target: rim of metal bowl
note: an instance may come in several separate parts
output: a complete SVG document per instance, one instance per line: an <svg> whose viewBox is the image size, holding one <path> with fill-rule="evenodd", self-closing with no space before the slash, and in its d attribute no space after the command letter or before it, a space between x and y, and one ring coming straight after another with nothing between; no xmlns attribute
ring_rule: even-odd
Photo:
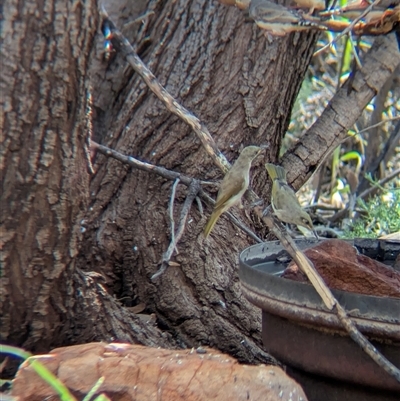
<svg viewBox="0 0 400 401"><path fill-rule="evenodd" d="M239 255L239 276L243 293L247 299L255 305L272 314L296 321L301 324L317 326L322 330L328 330L343 334L344 330L335 313L327 309L316 291L311 284L297 282L279 277L278 274L284 270L285 266L280 267L275 262L274 266L259 268L260 264L273 261L278 257L289 256L278 240L248 247ZM389 340L400 340L400 299L385 297L378 297L336 290L332 290L333 294L362 332L375 338ZM346 241L357 247L361 253L371 256L378 254L394 259L400 253L400 244L394 244L389 241L359 239ZM315 245L319 241L306 239L296 240L297 245L302 249Z"/></svg>

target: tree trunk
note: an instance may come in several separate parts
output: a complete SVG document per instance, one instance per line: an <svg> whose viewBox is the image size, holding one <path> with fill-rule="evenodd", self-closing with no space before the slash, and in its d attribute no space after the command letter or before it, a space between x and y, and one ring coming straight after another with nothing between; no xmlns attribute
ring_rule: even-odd
<svg viewBox="0 0 400 401"><path fill-rule="evenodd" d="M2 257L3 271L1 277L1 338L32 349L39 343L43 349L54 341L68 316L70 304L76 301L72 297L72 277L80 244L79 222L86 212L89 195L88 157L85 151L87 66L91 53L97 19L94 1L80 2L63 0L39 2L11 1L4 3L3 13L1 58L2 62L1 100L2 104L1 130L3 134L1 153L2 192L1 197Z"/></svg>
<svg viewBox="0 0 400 401"><path fill-rule="evenodd" d="M131 169L117 161L97 154L89 188L88 152L85 148L90 132L90 117L86 113L90 77L94 104L94 139L120 152L204 180L219 180L222 176L190 128L167 110L118 54L109 63L100 60L101 52L94 53L94 37L99 21L95 1L71 3L65 0L21 2L16 7L8 0L4 7L2 102L6 114L1 121L5 139L2 151L2 237L4 272L2 276L1 339L34 350L46 350L54 346L97 340L120 340L167 347L210 345L248 362L270 361L261 349L260 312L246 301L240 291L237 272L239 252L253 243L224 217L220 219L208 240L204 241L202 231L211 210L206 206L202 217L197 206L192 207L184 235L172 260L176 263L157 279L151 280L171 239L168 211L172 183L154 174ZM133 16L153 7L154 13L139 24L126 27L128 36L147 65L170 93L205 123L224 154L233 162L242 147L251 144L265 144L269 146L265 156L256 161L252 170L253 188L259 195L268 198L267 176L263 166L266 161L276 161L282 137L288 125L290 112L312 54L316 33L298 33L269 41L253 23L248 23L240 11L209 0L133 2L136 11L125 10ZM157 326L144 322L129 307L143 303L146 313L155 313ZM176 223L187 189L179 184L174 215ZM234 213L251 226L247 214L235 208ZM110 2L105 5L115 12L122 4Z"/></svg>
<svg viewBox="0 0 400 401"><path fill-rule="evenodd" d="M206 206L203 217L195 204L192 208L185 233L172 259L175 263L158 279L151 281L171 238L168 210L172 183L154 174L131 169L115 160L97 154L95 166L96 172L91 184L92 201L87 221L83 252L79 261L82 269L99 272L106 277L111 293L122 300L122 310L144 302L147 313L156 313L158 326L170 333L179 345L189 347L204 344L214 346L248 362L265 361L265 355L261 352L260 313L243 298L238 281L238 256L241 250L253 243L224 217L220 219L208 240L203 240L202 231L212 209ZM270 42L254 24L246 22L244 15L237 9L225 7L214 1L199 0L188 3L188 1L166 2L145 23L146 33L128 32L134 37L145 36L151 39L146 48L140 41L133 42L139 53L156 77L177 100L196 115L207 126L223 153L232 161L236 159L241 148L250 144L265 144L269 146L266 156L257 160L252 171L253 187L258 194L268 198L267 177L263 163L277 160L281 139L287 128L291 110L313 51L314 33L296 34ZM130 71L108 99L95 96L96 109L104 121L95 136L102 143L123 153L204 180L218 180L223 176L207 154L193 131L174 115L152 94L138 75ZM178 185L174 216L176 225L187 191L183 185ZM116 71L124 62L118 55L107 68ZM235 214L251 225L244 212L235 209ZM136 340L127 332L120 340Z"/></svg>

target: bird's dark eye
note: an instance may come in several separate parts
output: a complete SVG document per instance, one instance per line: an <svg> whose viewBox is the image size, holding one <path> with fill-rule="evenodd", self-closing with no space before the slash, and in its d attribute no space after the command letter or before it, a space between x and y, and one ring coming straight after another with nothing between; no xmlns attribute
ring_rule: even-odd
<svg viewBox="0 0 400 401"><path fill-rule="evenodd" d="M304 218L301 218L302 221L306 226L311 227L311 226L308 220Z"/></svg>

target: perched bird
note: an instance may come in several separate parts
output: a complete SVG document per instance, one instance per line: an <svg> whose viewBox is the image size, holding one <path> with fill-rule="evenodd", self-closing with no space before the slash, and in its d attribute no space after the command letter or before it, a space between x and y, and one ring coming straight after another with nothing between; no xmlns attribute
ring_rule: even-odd
<svg viewBox="0 0 400 401"><path fill-rule="evenodd" d="M314 228L310 216L301 207L294 191L287 183L286 177L286 173L283 167L268 163L265 166L273 182L271 202L274 212L278 219L286 223L299 225L313 231L314 234L318 240L318 236Z"/></svg>
<svg viewBox="0 0 400 401"><path fill-rule="evenodd" d="M250 179L249 176L251 164L255 157L259 155L263 148L256 146L248 146L242 150L238 158L230 170L226 174L221 184L214 209L204 230L204 236L207 238L221 214L225 212L231 207L240 203L243 195L248 188Z"/></svg>
<svg viewBox="0 0 400 401"><path fill-rule="evenodd" d="M267 0L252 0L250 4L249 13L250 16L261 29L265 30L271 34L277 36L282 36L295 31L314 29L327 30L325 26L321 25L318 19L310 17L306 18L306 16L295 10L291 10Z"/></svg>

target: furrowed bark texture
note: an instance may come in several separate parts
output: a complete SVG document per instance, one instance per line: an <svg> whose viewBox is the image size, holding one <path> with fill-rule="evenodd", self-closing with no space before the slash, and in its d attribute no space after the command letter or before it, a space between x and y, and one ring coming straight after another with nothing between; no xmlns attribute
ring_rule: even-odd
<svg viewBox="0 0 400 401"><path fill-rule="evenodd" d="M48 343L54 342L68 317L68 309L74 302L72 275L79 246L80 232L79 222L87 208L89 178L87 158L84 149L86 134L86 74L90 52L97 24L94 1L21 1L5 1L3 9L1 60L1 99L2 107L1 130L3 137L1 152L1 240L2 248L1 303L0 308L2 316L0 327L0 338L32 349L40 343L39 348L47 349Z"/></svg>
<svg viewBox="0 0 400 401"><path fill-rule="evenodd" d="M2 339L32 350L46 350L53 346L100 340L110 341L119 340L166 347L214 346L246 362L272 361L262 350L260 334L261 313L245 300L240 291L237 272L239 252L252 243L222 216L206 242L201 233L211 210L206 206L203 217L196 206L192 207L185 232L166 272L153 282L150 278L157 270L171 237L168 211L172 182L150 173L131 169L117 161L99 154L95 158L95 171L89 187L88 158L85 147L88 138L87 93L90 80L93 99L94 139L125 154L204 180L219 180L221 175L190 128L169 112L117 53L108 62L102 59L102 40L93 41L99 24L95 0L82 3L63 0L6 2L3 6L1 99L2 105L1 127L4 138L1 150L2 196L1 232L2 256L0 334ZM254 24L247 22L239 10L209 0L145 1L127 2L108 0L105 5L151 70L171 94L205 123L221 149L232 162L243 147L250 144L268 144L267 154L255 161L252 173L254 190L268 201L269 186L264 166L265 161L276 161L282 137L287 129L291 109L312 54L316 33L293 34L270 42ZM343 118L343 98L341 108L330 106L330 119L338 122L329 141L316 129L317 147L306 137L292 152L306 154L301 161L310 161L313 150L322 157L326 151L318 148L329 147L353 121L353 117ZM351 105L359 109L379 88L385 77L375 78L366 61L363 79L356 77ZM290 160L288 154L284 164L296 186L309 175L319 159L314 155L308 167ZM179 183L173 209L176 228L187 189ZM394 70L378 47L375 62L381 63L384 76ZM146 11L154 12L135 25L128 23ZM235 209L234 213L251 225L247 212ZM332 128L323 117L322 129L327 138ZM387 52L391 49L387 41L381 41ZM137 316L138 307L148 316Z"/></svg>
<svg viewBox="0 0 400 401"><path fill-rule="evenodd" d="M261 314L242 297L238 280L238 255L251 241L222 216L207 241L203 240L202 231L211 210L205 206L205 215L201 216L197 207L192 207L186 231L177 246L179 253L173 256L174 265L155 281L149 279L157 270L170 239L170 225L168 213L172 182L146 172L131 169L115 160L97 154L95 166L96 173L92 181L90 212L87 217L84 245L79 264L83 270L96 270L106 278L109 290L127 307L145 303L145 313L156 313L158 326L168 331L180 346L212 345L247 362L267 361L261 349L260 325ZM123 29L145 62L158 79L175 98L204 122L222 150L230 161L235 161L242 146L266 143L269 147L265 156L258 158L252 171L254 190L268 199L267 177L263 163L276 160L282 137L288 125L291 108L299 89L313 50L316 33L295 34L269 42L255 25L246 21L243 14L237 9L224 6L215 1L201 0L191 1L150 2L141 12L153 8L155 13L133 29ZM101 120L94 137L103 144L129 155L204 180L219 180L222 176L217 167L213 165L193 131L175 116L152 94L138 75L129 70L119 55L106 67L108 82L93 86L107 85L109 96L94 96L97 114ZM175 202L175 227L187 190L183 185L179 185ZM235 209L235 213L248 223L252 223L245 214ZM134 340L136 336L124 334L123 339Z"/></svg>
<svg viewBox="0 0 400 401"><path fill-rule="evenodd" d="M87 146L90 127L87 111L87 95L90 89L88 71L98 24L98 10L96 1L79 2L60 0L48 2L6 2L4 6L1 89L2 112L1 127L2 134L1 165L2 188L1 197L1 228L2 263L0 295L0 339L36 352L47 351L54 346L94 340L121 338L128 332L127 338L157 346L166 346L174 342L168 336L136 316L121 309L115 299L108 294L99 275L80 271L76 263L81 244L89 196L89 156Z"/></svg>

